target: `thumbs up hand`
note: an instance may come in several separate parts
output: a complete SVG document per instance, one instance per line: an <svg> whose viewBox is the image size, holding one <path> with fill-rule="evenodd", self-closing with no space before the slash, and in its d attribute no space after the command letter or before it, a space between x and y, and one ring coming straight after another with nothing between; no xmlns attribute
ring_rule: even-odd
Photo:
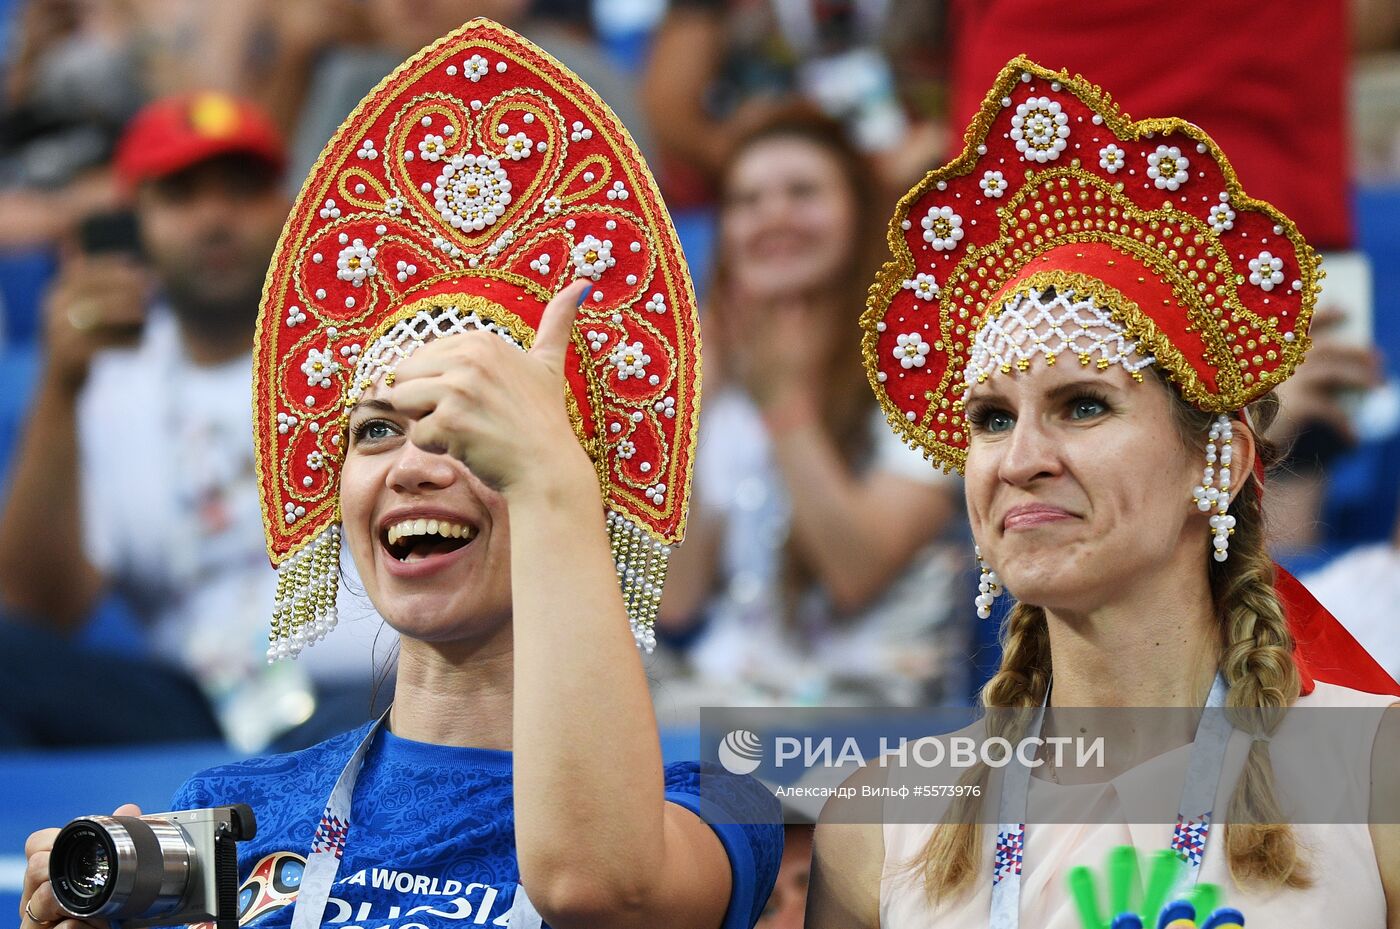
<svg viewBox="0 0 1400 929"><path fill-rule="evenodd" d="M592 474L592 467L574 432L565 403L564 363L577 311L589 282L579 279L560 291L546 306L531 349L523 353L489 331L470 332L437 339L424 345L396 369L394 382L385 395L395 408L413 419L407 438L425 451L449 454L463 462L478 478L507 497L552 472L578 467Z"/></svg>

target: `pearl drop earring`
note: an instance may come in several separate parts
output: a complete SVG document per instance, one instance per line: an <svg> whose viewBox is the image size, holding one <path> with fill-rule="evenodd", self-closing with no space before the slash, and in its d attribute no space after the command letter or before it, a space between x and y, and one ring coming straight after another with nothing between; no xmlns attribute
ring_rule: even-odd
<svg viewBox="0 0 1400 929"><path fill-rule="evenodd" d="M980 546L975 546L975 553L978 564L981 570L978 587L979 593L975 600L978 618L987 619L991 617L991 607L994 602L1004 591L997 573L988 567L982 558Z"/></svg>
<svg viewBox="0 0 1400 929"><path fill-rule="evenodd" d="M1235 518L1227 513L1230 502L1232 443L1233 434L1232 419L1222 413L1213 423L1208 434L1206 449L1206 462L1201 483L1193 489L1192 495L1197 508L1202 512L1216 511L1209 521L1213 536L1214 559L1219 563L1228 559L1228 538L1236 523ZM1218 476L1215 466L1218 460L1220 466Z"/></svg>

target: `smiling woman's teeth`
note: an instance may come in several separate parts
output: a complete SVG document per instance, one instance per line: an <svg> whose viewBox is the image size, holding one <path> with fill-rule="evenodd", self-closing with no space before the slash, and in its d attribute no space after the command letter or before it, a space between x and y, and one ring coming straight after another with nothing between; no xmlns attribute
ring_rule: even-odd
<svg viewBox="0 0 1400 929"><path fill-rule="evenodd" d="M392 545L406 539L414 537L435 536L448 539L463 539L470 541L477 532L473 527L444 520L430 519L411 519L401 521L389 527L386 540Z"/></svg>

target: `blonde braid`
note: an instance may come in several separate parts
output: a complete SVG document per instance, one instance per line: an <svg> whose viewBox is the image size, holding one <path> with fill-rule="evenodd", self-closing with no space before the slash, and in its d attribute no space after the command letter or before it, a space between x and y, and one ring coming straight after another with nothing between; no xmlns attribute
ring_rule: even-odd
<svg viewBox="0 0 1400 929"><path fill-rule="evenodd" d="M980 872L981 831L978 819L982 796L986 791L990 768L981 762L960 778L960 785L979 785L976 797L967 792L950 806L948 815L936 827L924 847L905 867L919 873L930 901L953 896L970 888ZM1042 704L1049 684L1050 654L1047 618L1042 608L1018 602L1007 617L1002 636L1003 657L1000 668L982 690L982 705L989 709L1011 708L1036 709ZM1024 730L1030 714L991 713L986 717L991 734L1010 738L1016 730Z"/></svg>
<svg viewBox="0 0 1400 929"><path fill-rule="evenodd" d="M1224 647L1220 667L1229 686L1227 708L1249 711L1229 714L1235 727L1256 736L1249 749L1243 774L1228 805L1225 843L1230 871L1237 884L1253 883L1273 887L1303 888L1312 884L1307 867L1293 831L1278 804L1268 737L1272 735L1301 691L1301 677L1293 655L1294 644L1281 603L1274 589L1274 565L1266 547L1262 506L1254 485L1245 486L1231 507L1236 523L1226 570L1212 577L1223 621Z"/></svg>

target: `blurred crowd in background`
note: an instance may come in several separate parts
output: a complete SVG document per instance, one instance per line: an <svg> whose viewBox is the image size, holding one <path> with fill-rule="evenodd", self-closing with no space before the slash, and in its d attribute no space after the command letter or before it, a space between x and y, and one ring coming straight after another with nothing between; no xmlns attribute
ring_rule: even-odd
<svg viewBox="0 0 1400 929"><path fill-rule="evenodd" d="M1185 115L1220 141L1250 193L1278 204L1331 260L1312 354L1284 397L1285 415L1272 438L1292 446L1287 466L1268 486L1276 552L1393 673L1400 673L1400 639L1387 624L1400 589L1400 9L1392 0L1274 0L1262 31L1256 2L1063 4L1046 0L115 0L0 0L0 701L0 748L219 738L244 751L304 745L367 718L394 658L393 636L365 606L294 668L262 663L272 582L263 547L250 433L249 351L263 274L290 204L322 146L364 93L412 52L478 14L507 23L572 67L614 108L650 161L672 210L702 298L706 385L689 536L673 560L651 670L662 725L690 724L705 705L923 705L968 703L998 655L994 624L975 620L975 570L959 484L892 437L867 385L854 324L885 251L884 226L898 196L925 171L960 152L962 130L1000 66L1017 52L1103 83L1133 117Z"/></svg>

